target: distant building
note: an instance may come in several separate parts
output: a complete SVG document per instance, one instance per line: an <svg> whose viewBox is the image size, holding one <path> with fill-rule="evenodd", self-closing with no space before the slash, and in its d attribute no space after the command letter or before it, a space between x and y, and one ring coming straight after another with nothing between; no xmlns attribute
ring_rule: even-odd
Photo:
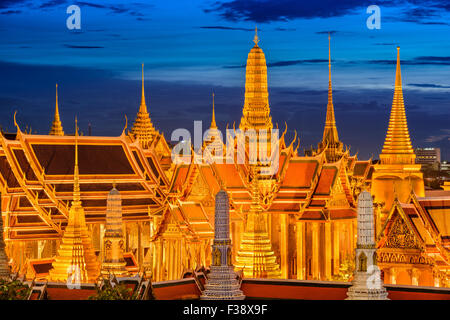
<svg viewBox="0 0 450 320"><path fill-rule="evenodd" d="M422 164L424 169L425 168L431 168L437 170L439 169L439 165L441 161L441 152L440 148L416 148L415 151L416 157L415 162L416 160L416 164Z"/></svg>
<svg viewBox="0 0 450 320"><path fill-rule="evenodd" d="M450 162L446 161L442 161L444 162L441 162L440 166L440 170L442 171L449 172L450 174Z"/></svg>

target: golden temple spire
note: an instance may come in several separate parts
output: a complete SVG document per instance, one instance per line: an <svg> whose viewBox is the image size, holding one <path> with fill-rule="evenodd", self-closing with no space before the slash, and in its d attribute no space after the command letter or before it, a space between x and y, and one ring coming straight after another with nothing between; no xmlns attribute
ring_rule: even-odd
<svg viewBox="0 0 450 320"><path fill-rule="evenodd" d="M56 84L56 97L55 110L54 119L52 123L51 129L49 133L49 135L65 136L64 135L64 133L60 119L58 101L58 84Z"/></svg>
<svg viewBox="0 0 450 320"><path fill-rule="evenodd" d="M141 82L142 84L141 95L141 99L140 112L147 112L146 102L145 100L144 83L144 65L142 62L142 78Z"/></svg>
<svg viewBox="0 0 450 320"><path fill-rule="evenodd" d="M72 206L81 206L80 193L79 176L78 155L78 132L77 117L75 117L75 150L74 171L74 178L73 197Z"/></svg>
<svg viewBox="0 0 450 320"><path fill-rule="evenodd" d="M259 185L260 179L257 166L250 166L250 177L251 179L249 188L251 193L252 199L248 213L238 252L237 253L235 265L237 269L242 269L245 277L254 278L280 278L281 274L280 267L276 261L276 257L273 251L271 241L268 233L265 219L261 205Z"/></svg>
<svg viewBox="0 0 450 320"><path fill-rule="evenodd" d="M212 94L212 119L210 128L214 128L213 129L217 128L215 117L215 104L214 100L215 96L214 91Z"/></svg>
<svg viewBox="0 0 450 320"><path fill-rule="evenodd" d="M270 110L268 97L267 68L265 56L261 48L258 46L259 38L257 34L257 28L255 28L255 35L254 39L255 45L249 52L247 61L246 70L245 95L243 114L241 119L240 128L241 130L254 129L264 129L268 130L273 128L272 119L270 115Z"/></svg>
<svg viewBox="0 0 450 320"><path fill-rule="evenodd" d="M390 117L389 124L384 144L380 158L382 163L387 164L413 164L415 161L415 156L411 142L408 128L403 96L401 75L400 58L400 47L397 47L397 58L395 84L394 94Z"/></svg>
<svg viewBox="0 0 450 320"><path fill-rule="evenodd" d="M131 133L137 138L138 138L143 148L148 148L151 142L156 134L156 132L150 119L145 100L144 85L144 64L142 64L142 75L141 102L137 116L132 128Z"/></svg>
<svg viewBox="0 0 450 320"><path fill-rule="evenodd" d="M255 26L255 33L254 38L253 40L256 46L258 46L259 41L260 41L258 37L257 30L257 26Z"/></svg>
<svg viewBox="0 0 450 320"><path fill-rule="evenodd" d="M339 140L338 133L336 125L335 116L332 93L331 68L331 38L329 32L328 36L329 44L329 50L328 69L329 73L328 90L328 97L326 118L322 141L319 145L318 151L321 152L326 149L327 161L334 162L338 160L342 154L343 144Z"/></svg>
<svg viewBox="0 0 450 320"><path fill-rule="evenodd" d="M76 285L95 282L99 273L99 266L92 243L90 234L86 225L84 208L82 206L80 194L78 159L78 132L77 119L75 119L75 144L73 200L69 212L68 222L64 232L58 252L49 274L50 281L65 282L71 285Z"/></svg>

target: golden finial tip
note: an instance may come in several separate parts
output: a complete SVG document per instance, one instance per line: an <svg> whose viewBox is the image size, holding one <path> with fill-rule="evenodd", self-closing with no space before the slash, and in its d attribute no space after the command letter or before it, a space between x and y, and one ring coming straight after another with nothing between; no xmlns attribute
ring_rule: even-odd
<svg viewBox="0 0 450 320"><path fill-rule="evenodd" d="M260 41L257 33L258 29L257 31L257 26L255 26L255 33L254 40L253 40L256 46L257 45L258 45L259 40Z"/></svg>

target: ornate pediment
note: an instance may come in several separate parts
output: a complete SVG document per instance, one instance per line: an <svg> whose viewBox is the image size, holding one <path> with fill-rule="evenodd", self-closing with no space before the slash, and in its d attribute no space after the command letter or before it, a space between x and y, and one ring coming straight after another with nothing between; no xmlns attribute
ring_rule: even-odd
<svg viewBox="0 0 450 320"><path fill-rule="evenodd" d="M420 242L400 215L397 214L388 232L387 239L383 247L386 248L409 249L421 249L421 245Z"/></svg>

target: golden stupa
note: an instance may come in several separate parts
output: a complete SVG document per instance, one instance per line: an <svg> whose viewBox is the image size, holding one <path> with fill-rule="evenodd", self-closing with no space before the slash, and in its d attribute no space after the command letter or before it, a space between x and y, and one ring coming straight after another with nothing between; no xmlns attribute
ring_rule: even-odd
<svg viewBox="0 0 450 320"><path fill-rule="evenodd" d="M52 265L53 269L50 270L49 278L51 281L66 282L73 284L95 282L99 274L99 265L94 250L90 233L87 229L84 210L82 206L80 195L79 173L78 160L78 132L77 121L75 121L75 154L74 179L73 200L69 212L68 224L63 234L56 258Z"/></svg>
<svg viewBox="0 0 450 320"><path fill-rule="evenodd" d="M60 118L59 112L58 97L58 84L56 84L56 99L55 108L54 119L52 123L51 129L48 135L64 136L64 133L62 125Z"/></svg>

